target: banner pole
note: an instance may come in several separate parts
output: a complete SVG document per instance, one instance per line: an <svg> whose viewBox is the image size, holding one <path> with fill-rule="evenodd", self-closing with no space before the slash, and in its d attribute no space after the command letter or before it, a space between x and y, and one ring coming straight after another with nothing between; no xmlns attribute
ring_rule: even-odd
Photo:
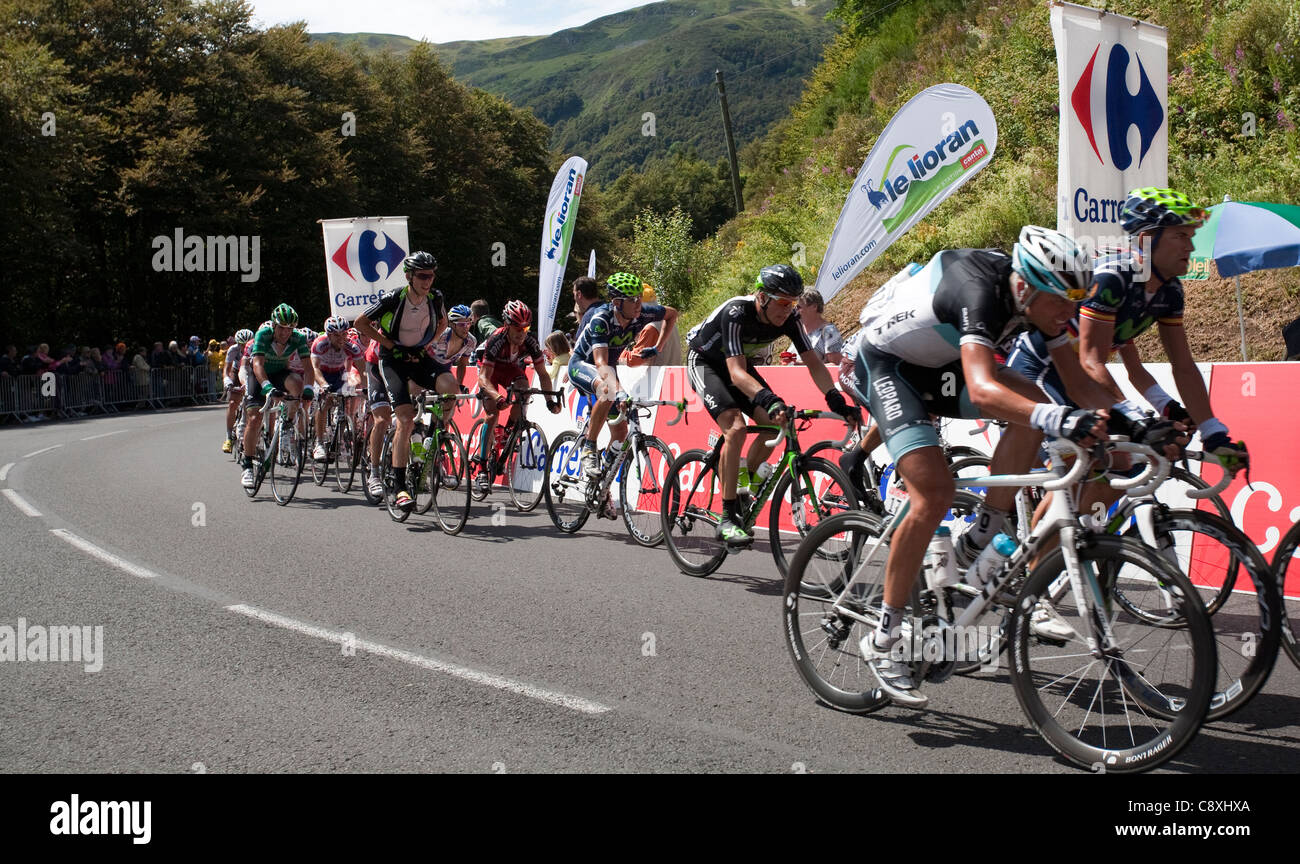
<svg viewBox="0 0 1300 864"><path fill-rule="evenodd" d="M1241 346L1243 361L1249 362L1244 321L1243 304L1240 286L1240 276L1235 276L1237 309L1238 313L1241 336Z"/></svg>

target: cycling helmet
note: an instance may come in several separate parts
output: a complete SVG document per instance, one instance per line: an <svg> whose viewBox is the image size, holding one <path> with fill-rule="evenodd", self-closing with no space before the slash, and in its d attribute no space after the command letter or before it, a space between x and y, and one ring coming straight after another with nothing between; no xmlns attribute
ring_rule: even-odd
<svg viewBox="0 0 1300 864"><path fill-rule="evenodd" d="M627 272L619 272L611 275L606 281L607 294L610 300L632 299L641 296L642 290L642 280L634 274Z"/></svg>
<svg viewBox="0 0 1300 864"><path fill-rule="evenodd" d="M1092 258L1068 235L1038 226L1029 225L1023 227L1012 254L1012 268L1034 289L1051 293L1078 303L1086 298L1090 289L1092 276Z"/></svg>
<svg viewBox="0 0 1300 864"><path fill-rule="evenodd" d="M461 304L452 307L448 312L448 319L450 323L469 322L472 318L472 313L468 305Z"/></svg>
<svg viewBox="0 0 1300 864"><path fill-rule="evenodd" d="M408 274L413 271L422 270L436 270L438 265L434 256L427 252L423 251L417 251L403 259L403 271Z"/></svg>
<svg viewBox="0 0 1300 864"><path fill-rule="evenodd" d="M771 295L797 298L804 290L803 280L797 270L788 265L780 264L765 267L759 272L755 284L755 289Z"/></svg>
<svg viewBox="0 0 1300 864"><path fill-rule="evenodd" d="M532 322L532 313L528 306L519 300L511 300L504 306L503 317L506 324L527 328Z"/></svg>
<svg viewBox="0 0 1300 864"><path fill-rule="evenodd" d="M309 343L314 342L318 335L312 328L303 327L298 329L297 332L301 333Z"/></svg>
<svg viewBox="0 0 1300 864"><path fill-rule="evenodd" d="M1119 218L1121 227L1127 234L1136 234L1146 231L1175 225L1190 225L1198 227L1209 217L1207 211L1196 205L1185 195L1172 189L1157 187L1144 187L1131 191L1121 208Z"/></svg>
<svg viewBox="0 0 1300 864"><path fill-rule="evenodd" d="M328 318L325 322L325 333L344 332L348 330L348 322L343 318L339 316L335 316Z"/></svg>
<svg viewBox="0 0 1300 864"><path fill-rule="evenodd" d="M271 315L271 322L276 325L287 326L291 327L297 324L298 320L298 314L293 308L287 304L282 303L275 308Z"/></svg>
<svg viewBox="0 0 1300 864"><path fill-rule="evenodd" d="M243 344L254 338L253 332L246 328L238 331L235 335L236 344Z"/></svg>

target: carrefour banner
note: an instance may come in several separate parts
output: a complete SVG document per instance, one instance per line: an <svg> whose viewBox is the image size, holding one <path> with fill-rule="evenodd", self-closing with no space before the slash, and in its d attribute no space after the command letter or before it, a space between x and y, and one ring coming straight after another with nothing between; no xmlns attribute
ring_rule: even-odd
<svg viewBox="0 0 1300 864"><path fill-rule="evenodd" d="M997 132L992 110L974 90L955 84L940 84L920 92L897 112L872 148L845 203L818 272L816 287L827 302L895 241L986 165L994 154Z"/></svg>
<svg viewBox="0 0 1300 864"><path fill-rule="evenodd" d="M331 314L352 320L380 298L406 285L401 263L409 251L407 216L320 220L323 233Z"/></svg>
<svg viewBox="0 0 1300 864"><path fill-rule="evenodd" d="M1166 29L1142 21L1072 4L1058 3L1051 7L1051 22L1058 62L1059 100L1058 229L1097 247L1123 244L1123 234L1118 225L1118 211L1129 190L1143 186L1167 186L1168 121Z"/></svg>
<svg viewBox="0 0 1300 864"><path fill-rule="evenodd" d="M560 168L553 182L548 200L542 232L539 275L538 316L537 339L543 342L551 330L560 296L584 179L588 166L584 159L575 156L568 159Z"/></svg>

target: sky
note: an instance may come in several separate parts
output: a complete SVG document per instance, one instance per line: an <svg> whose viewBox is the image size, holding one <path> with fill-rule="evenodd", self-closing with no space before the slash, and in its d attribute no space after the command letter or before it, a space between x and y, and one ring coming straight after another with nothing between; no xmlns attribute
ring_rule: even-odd
<svg viewBox="0 0 1300 864"><path fill-rule="evenodd" d="M369 32L394 34L437 42L489 39L512 36L541 35L584 24L607 14L646 5L650 0L484 0L348 0L249 0L255 11L254 19L266 27L305 19L308 32Z"/></svg>

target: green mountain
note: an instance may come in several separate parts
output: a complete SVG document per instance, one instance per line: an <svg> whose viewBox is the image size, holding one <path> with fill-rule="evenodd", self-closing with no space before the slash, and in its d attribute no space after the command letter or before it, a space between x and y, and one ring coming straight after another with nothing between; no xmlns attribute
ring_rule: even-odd
<svg viewBox="0 0 1300 864"><path fill-rule="evenodd" d="M826 0L806 0L806 6L787 0L667 0L612 15L552 35L437 44L434 50L450 64L457 80L501 96L517 106L528 107L552 128L552 148L586 157L602 182L610 182L629 167L638 167L680 145L711 161L726 155L714 70L723 70L737 147L763 136L797 102L806 75L816 66L836 27L824 17L832 4ZM368 47L403 52L413 43L403 37L374 34L314 34L315 39L338 42L359 41Z"/></svg>

